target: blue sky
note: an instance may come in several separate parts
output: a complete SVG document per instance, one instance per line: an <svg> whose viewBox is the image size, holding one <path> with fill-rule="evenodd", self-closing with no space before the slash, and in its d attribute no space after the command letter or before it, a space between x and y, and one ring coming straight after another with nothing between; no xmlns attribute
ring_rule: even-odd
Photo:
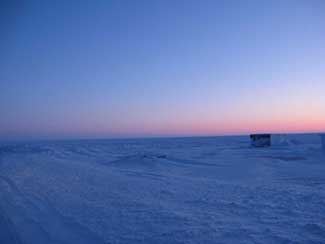
<svg viewBox="0 0 325 244"><path fill-rule="evenodd" d="M37 138L74 138L234 134L261 131L288 132L325 131L325 3L319 0L297 1L34 1L1 3L0 48L0 137L4 139Z"/></svg>

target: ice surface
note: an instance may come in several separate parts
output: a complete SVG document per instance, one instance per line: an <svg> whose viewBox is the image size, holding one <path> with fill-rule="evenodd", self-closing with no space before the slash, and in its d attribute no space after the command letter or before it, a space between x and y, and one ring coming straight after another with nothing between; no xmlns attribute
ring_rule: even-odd
<svg viewBox="0 0 325 244"><path fill-rule="evenodd" d="M286 143L279 143L269 148L251 148L249 137L182 138L167 139L70 141L14 144L0 146L0 243L32 243L180 243L325 243L325 156L322 152L320 138L316 135L292 135L285 138Z"/></svg>

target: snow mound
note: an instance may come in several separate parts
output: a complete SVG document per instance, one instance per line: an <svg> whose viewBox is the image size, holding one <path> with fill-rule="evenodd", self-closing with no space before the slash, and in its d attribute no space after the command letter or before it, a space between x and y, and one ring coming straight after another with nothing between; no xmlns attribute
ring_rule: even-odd
<svg viewBox="0 0 325 244"><path fill-rule="evenodd" d="M320 134L321 139L322 147L323 152L325 153L325 134Z"/></svg>
<svg viewBox="0 0 325 244"><path fill-rule="evenodd" d="M318 135L316 134L273 134L271 140L272 138L272 145L275 146L282 146L287 147L312 144L320 144L320 139Z"/></svg>

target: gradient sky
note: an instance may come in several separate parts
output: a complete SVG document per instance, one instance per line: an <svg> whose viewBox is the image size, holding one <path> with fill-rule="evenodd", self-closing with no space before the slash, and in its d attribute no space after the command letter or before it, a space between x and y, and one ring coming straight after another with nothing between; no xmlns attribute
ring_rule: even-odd
<svg viewBox="0 0 325 244"><path fill-rule="evenodd" d="M230 1L151 0L145 1L16 1L0 1L0 139L53 138L85 138L235 134L255 132L300 132L325 131L325 2L321 0L271 1Z"/></svg>

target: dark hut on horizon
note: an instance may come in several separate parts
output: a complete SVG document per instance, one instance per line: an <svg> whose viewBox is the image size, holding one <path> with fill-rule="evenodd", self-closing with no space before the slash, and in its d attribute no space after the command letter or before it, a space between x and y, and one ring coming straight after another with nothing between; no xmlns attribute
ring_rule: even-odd
<svg viewBox="0 0 325 244"><path fill-rule="evenodd" d="M254 147L270 147L271 145L271 134L252 134L250 135L251 141L251 145Z"/></svg>

